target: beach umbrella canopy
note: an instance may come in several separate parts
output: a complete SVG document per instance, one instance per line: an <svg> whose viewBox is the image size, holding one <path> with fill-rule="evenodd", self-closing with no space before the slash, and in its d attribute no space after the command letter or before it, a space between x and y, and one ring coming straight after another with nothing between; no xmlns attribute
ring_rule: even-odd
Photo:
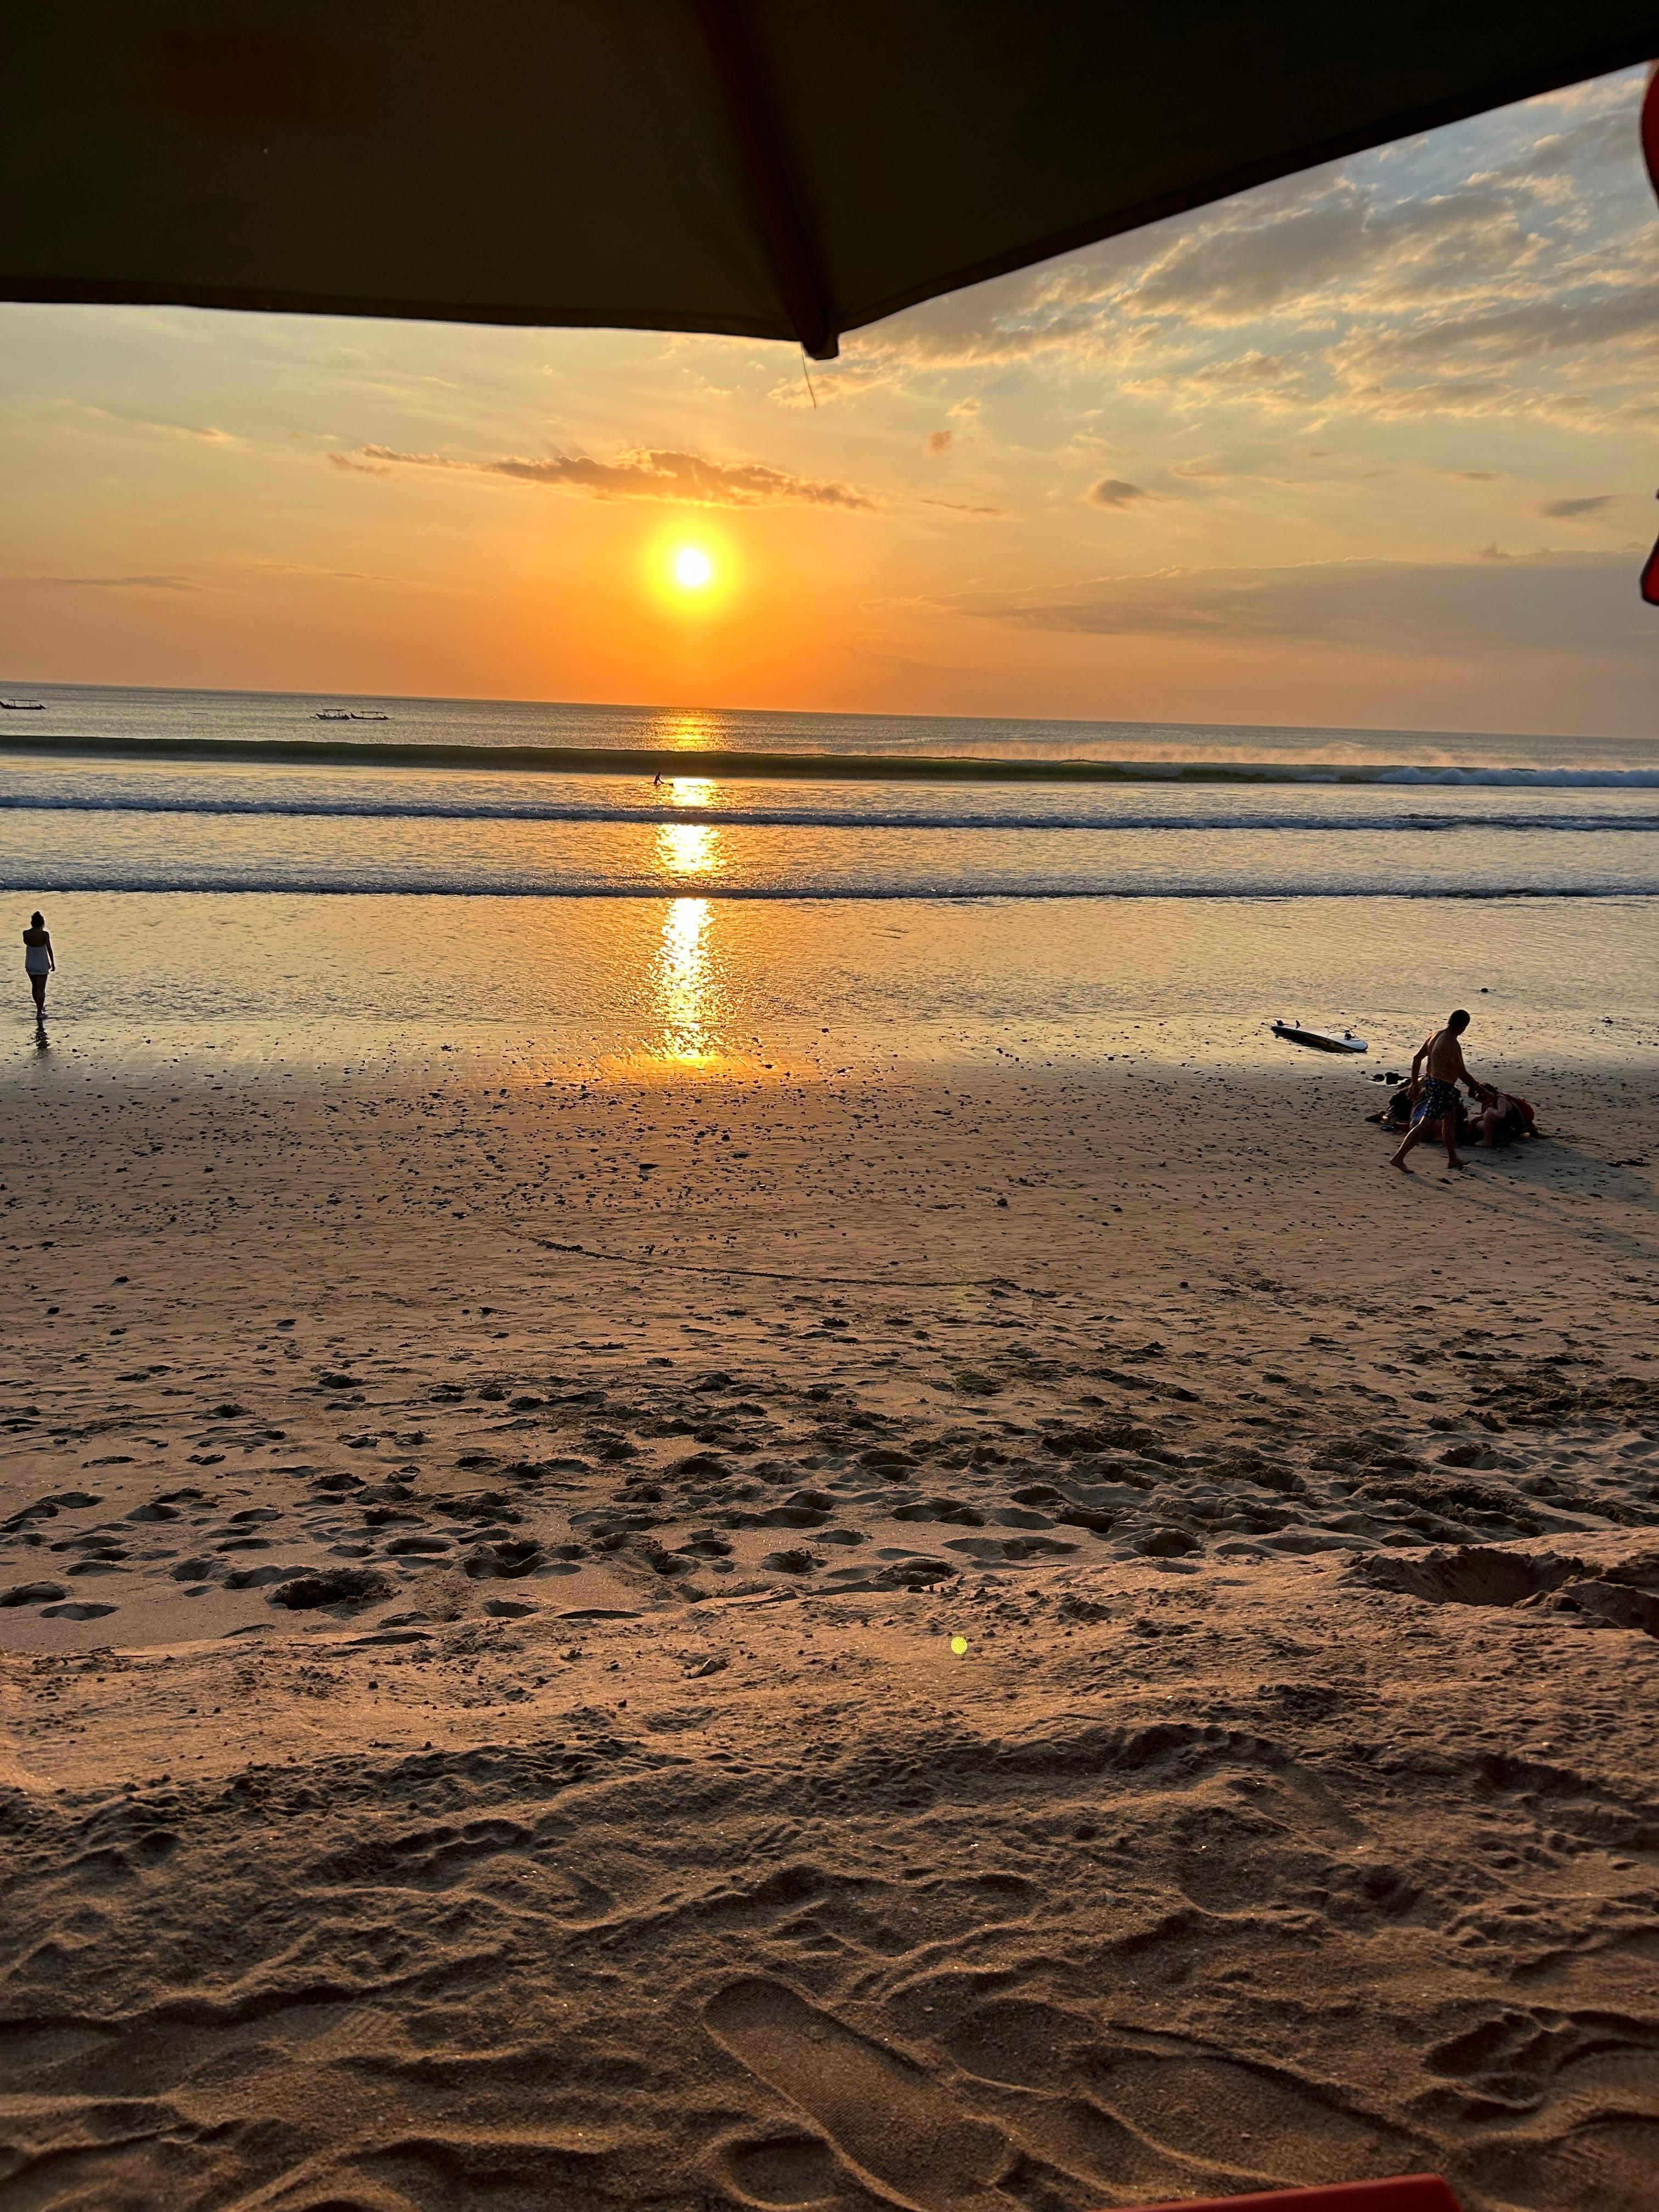
<svg viewBox="0 0 1659 2212"><path fill-rule="evenodd" d="M1219 0L1138 7L1093 0L58 0L7 10L0 157L0 296L19 301L129 302L528 325L633 327L798 340L814 358L833 356L840 335L910 305L1345 154L1641 59L1656 40L1650 0L1395 0L1386 9Z"/></svg>

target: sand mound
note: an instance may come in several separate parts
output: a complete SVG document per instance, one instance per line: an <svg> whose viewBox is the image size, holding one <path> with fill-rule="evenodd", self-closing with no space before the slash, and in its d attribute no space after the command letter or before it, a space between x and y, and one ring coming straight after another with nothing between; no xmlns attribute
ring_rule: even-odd
<svg viewBox="0 0 1659 2212"><path fill-rule="evenodd" d="M1628 1628L1659 1638L1659 1555L1638 1553L1598 1567L1577 1558L1559 1558L1546 1551L1523 1554L1493 1547L1463 1547L1456 1551L1364 1558L1352 1568L1353 1579L1370 1588L1398 1590L1433 1602L1477 1606L1540 1607L1590 1626Z"/></svg>

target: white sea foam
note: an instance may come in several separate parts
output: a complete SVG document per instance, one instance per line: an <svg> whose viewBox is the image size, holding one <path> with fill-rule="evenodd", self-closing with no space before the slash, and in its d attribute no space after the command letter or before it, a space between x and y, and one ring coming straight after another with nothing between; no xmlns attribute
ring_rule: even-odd
<svg viewBox="0 0 1659 2212"><path fill-rule="evenodd" d="M823 782L969 787L1001 783L1082 788L1140 783L1204 787L1240 786L1659 791L1659 769L1481 767L1261 763L1179 759L1116 761L956 759L943 762L799 754L750 763L731 752L714 758L683 752L661 773L666 781L718 779L720 784ZM228 743L185 749L118 747L112 744L45 753L28 749L34 767L107 761L123 767L167 767L186 761L300 773L332 767L362 777L408 771L576 775L606 780L650 776L653 762L599 767L568 761L552 750L507 754L505 748L386 747L379 757L358 761L349 757L368 749L346 744L296 757L289 748ZM15 756L25 749L0 744L0 753Z"/></svg>
<svg viewBox="0 0 1659 2212"><path fill-rule="evenodd" d="M1368 772L1344 772L1343 780L1389 784L1445 787L1485 787L1514 788L1606 789L1659 789L1659 769L1533 768L1494 766L1476 768L1399 766Z"/></svg>
<svg viewBox="0 0 1659 2212"><path fill-rule="evenodd" d="M1386 878L1343 879L1302 874L1280 878L1217 877L1201 881L1047 878L976 880L969 874L950 878L846 879L765 884L641 878L636 880L502 872L464 876L386 870L370 872L154 868L117 873L91 866L55 868L43 874L0 873L0 892L38 896L91 891L141 894L255 894L576 899L713 899L723 901L990 902L1044 900L1203 900L1379 899L1469 901L1659 898L1659 888L1605 881L1475 884L1401 884Z"/></svg>
<svg viewBox="0 0 1659 2212"><path fill-rule="evenodd" d="M1141 815L1117 812L896 809L872 802L866 805L614 805L460 799L191 795L179 791L107 793L88 789L42 793L0 793L0 812L168 815L199 817L389 821L499 822L622 825L930 830L1136 832L1439 832L1476 830L1580 832L1659 830L1659 813L1487 813L1449 810L1423 813L1192 812Z"/></svg>

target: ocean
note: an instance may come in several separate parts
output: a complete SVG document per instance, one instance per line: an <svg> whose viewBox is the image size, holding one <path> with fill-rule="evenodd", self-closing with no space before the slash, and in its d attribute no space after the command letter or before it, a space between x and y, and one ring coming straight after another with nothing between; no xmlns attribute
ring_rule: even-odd
<svg viewBox="0 0 1659 2212"><path fill-rule="evenodd" d="M219 1039L233 1055L295 1042L360 1059L445 1025L556 1040L560 1064L623 1066L675 1065L816 1067L854 1056L1248 1053L1273 1017L1386 1026L1393 1051L1480 988L1568 1050L1646 1050L1654 1030L1659 854L1659 748L1649 743L1421 732L886 717L34 686L0 683L0 884L19 908L47 907L62 969L52 998L87 1041Z"/></svg>
<svg viewBox="0 0 1659 2212"><path fill-rule="evenodd" d="M0 714L0 883L6 890L495 895L852 898L1647 896L1659 891L1659 747L1414 732L1217 728L757 713L683 714L621 708L10 686L0 696L44 702ZM573 774L562 753L672 757L672 763ZM772 755L753 775L729 765L732 755ZM716 775L688 757L726 755ZM196 748L190 758L155 757L167 746Z"/></svg>

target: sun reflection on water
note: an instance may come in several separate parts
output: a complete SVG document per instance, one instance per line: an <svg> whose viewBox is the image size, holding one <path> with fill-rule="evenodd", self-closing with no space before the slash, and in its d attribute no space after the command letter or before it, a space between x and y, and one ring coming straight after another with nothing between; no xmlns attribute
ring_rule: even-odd
<svg viewBox="0 0 1659 2212"><path fill-rule="evenodd" d="M674 876L704 875L714 872L718 860L718 833L711 827L690 824L663 824L658 831L658 854L665 871Z"/></svg>
<svg viewBox="0 0 1659 2212"><path fill-rule="evenodd" d="M724 860L720 831L714 824L678 823L659 824L657 832L657 857L665 873L672 877L713 876L723 872ZM666 804L684 808L712 805L716 787L710 779L676 777L665 781L661 795Z"/></svg>
<svg viewBox="0 0 1659 2212"><path fill-rule="evenodd" d="M718 715L696 712L673 712L659 714L650 728L648 741L653 747L690 750L719 748L727 737L726 726Z"/></svg>
<svg viewBox="0 0 1659 2212"><path fill-rule="evenodd" d="M665 1058L687 1066L704 1066L713 1056L711 980L708 936L711 903L704 898L684 897L672 900L665 914L655 977L662 1029L662 1052Z"/></svg>

